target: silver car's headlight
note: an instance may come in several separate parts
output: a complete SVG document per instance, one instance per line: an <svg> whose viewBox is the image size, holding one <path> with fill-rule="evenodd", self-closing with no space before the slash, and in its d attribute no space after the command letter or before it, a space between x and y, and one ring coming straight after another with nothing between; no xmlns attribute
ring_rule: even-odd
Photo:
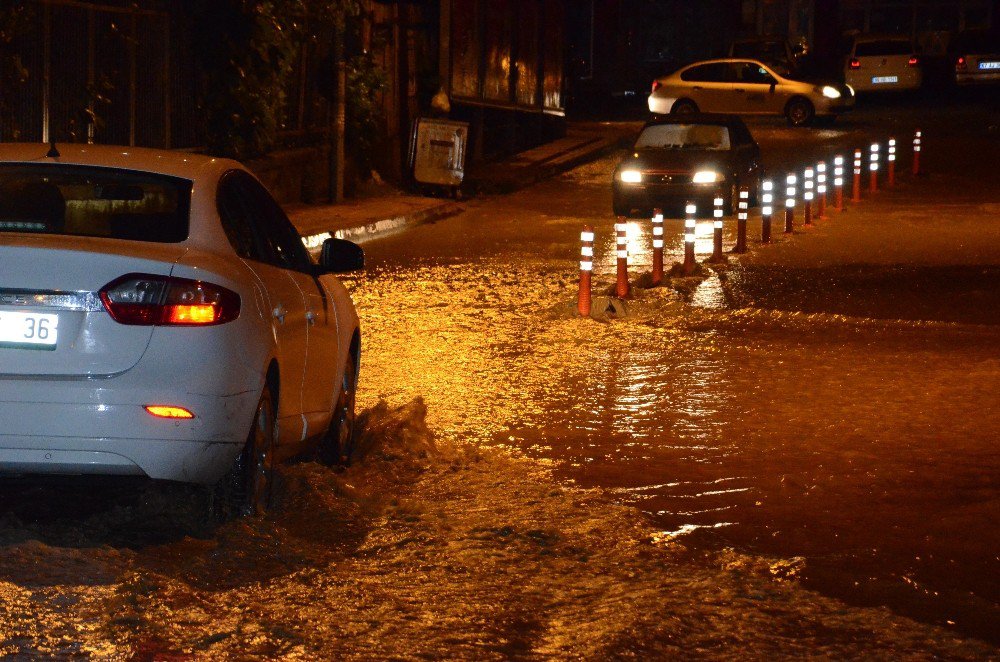
<svg viewBox="0 0 1000 662"><path fill-rule="evenodd" d="M642 175L640 171L628 169L630 170L622 170L619 174L620 181L624 183L641 183L642 179Z"/></svg>
<svg viewBox="0 0 1000 662"><path fill-rule="evenodd" d="M831 86L827 85L828 86L823 86L821 92L823 96L832 99L837 99L841 97L841 92L835 88Z"/></svg>
<svg viewBox="0 0 1000 662"><path fill-rule="evenodd" d="M692 178L692 182L697 184L708 183L713 183L719 180L719 174L714 171L697 171Z"/></svg>

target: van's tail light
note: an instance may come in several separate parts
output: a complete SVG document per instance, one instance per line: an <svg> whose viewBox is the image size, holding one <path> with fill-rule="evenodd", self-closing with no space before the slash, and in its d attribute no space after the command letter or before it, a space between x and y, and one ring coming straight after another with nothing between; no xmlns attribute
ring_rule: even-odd
<svg viewBox="0 0 1000 662"><path fill-rule="evenodd" d="M860 60L855 58L852 58L849 63L849 65L850 69L855 70L860 69L861 65Z"/></svg>
<svg viewBox="0 0 1000 662"><path fill-rule="evenodd" d="M919 62L919 58L916 56L911 56L908 61L908 66L913 67L914 67L918 66Z"/></svg>
<svg viewBox="0 0 1000 662"><path fill-rule="evenodd" d="M651 88L651 92L655 92L661 87L661 83L657 80L653 80Z"/></svg>
<svg viewBox="0 0 1000 662"><path fill-rule="evenodd" d="M966 70L967 68L966 58L963 56L959 56L956 61L955 68L962 71Z"/></svg>
<svg viewBox="0 0 1000 662"><path fill-rule="evenodd" d="M202 281L171 277L141 274L129 274L113 281L101 289L99 295L106 309L116 322L128 325L179 326L197 326L221 324L238 318L241 303L239 295L223 287Z"/></svg>

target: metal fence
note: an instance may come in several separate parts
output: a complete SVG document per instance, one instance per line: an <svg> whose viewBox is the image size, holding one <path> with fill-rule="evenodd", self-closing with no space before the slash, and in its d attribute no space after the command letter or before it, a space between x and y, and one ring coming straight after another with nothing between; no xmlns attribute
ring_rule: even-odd
<svg viewBox="0 0 1000 662"><path fill-rule="evenodd" d="M10 44L27 74L23 81L14 77L0 85L0 140L33 142L55 140L166 148L196 149L205 144L204 121L196 102L201 75L187 39L169 13L147 9L90 4L71 0L38 0L30 5L29 26ZM288 145L312 141L328 131L331 104L316 90L316 46L303 46L296 66L285 87L286 106L278 141Z"/></svg>
<svg viewBox="0 0 1000 662"><path fill-rule="evenodd" d="M201 142L195 131L174 129L179 113L171 102L177 80L171 64L174 47L170 39L169 15L151 10L92 5L66 0L45 0L31 5L30 24L12 45L27 73L25 80L13 83L7 93L9 101L0 120L0 139L28 141L55 140L163 147L193 146Z"/></svg>

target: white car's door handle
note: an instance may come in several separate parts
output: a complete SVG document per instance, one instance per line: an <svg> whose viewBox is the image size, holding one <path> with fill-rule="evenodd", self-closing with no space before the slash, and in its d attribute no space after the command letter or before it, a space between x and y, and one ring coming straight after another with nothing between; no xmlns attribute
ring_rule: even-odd
<svg viewBox="0 0 1000 662"><path fill-rule="evenodd" d="M283 306L279 304L279 305L274 308L272 312L273 317L283 324L287 311Z"/></svg>

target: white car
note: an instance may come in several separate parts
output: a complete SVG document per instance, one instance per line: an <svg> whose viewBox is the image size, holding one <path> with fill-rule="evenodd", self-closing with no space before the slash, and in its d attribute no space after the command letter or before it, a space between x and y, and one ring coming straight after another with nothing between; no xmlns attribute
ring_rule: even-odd
<svg viewBox="0 0 1000 662"><path fill-rule="evenodd" d="M781 66L747 58L727 58L693 63L667 76L654 80L648 100L649 110L655 114L680 114L698 112L750 115L784 115L792 126L806 126L818 117L831 121L840 114L851 110L855 102L854 91L847 85L831 81L799 80Z"/></svg>
<svg viewBox="0 0 1000 662"><path fill-rule="evenodd" d="M855 38L846 62L844 72L845 82L858 92L915 90L921 87L923 77L920 61L913 43L908 37L898 36L884 36L860 35Z"/></svg>
<svg viewBox="0 0 1000 662"><path fill-rule="evenodd" d="M257 513L267 505L273 463L309 452L330 463L346 460L353 442L354 400L360 354L359 320L347 290L333 274L363 268L362 249L345 240L327 239L317 265L309 256L299 235L264 187L238 162L177 152L92 145L0 144L0 473L134 475L213 486L218 512L225 516Z"/></svg>

